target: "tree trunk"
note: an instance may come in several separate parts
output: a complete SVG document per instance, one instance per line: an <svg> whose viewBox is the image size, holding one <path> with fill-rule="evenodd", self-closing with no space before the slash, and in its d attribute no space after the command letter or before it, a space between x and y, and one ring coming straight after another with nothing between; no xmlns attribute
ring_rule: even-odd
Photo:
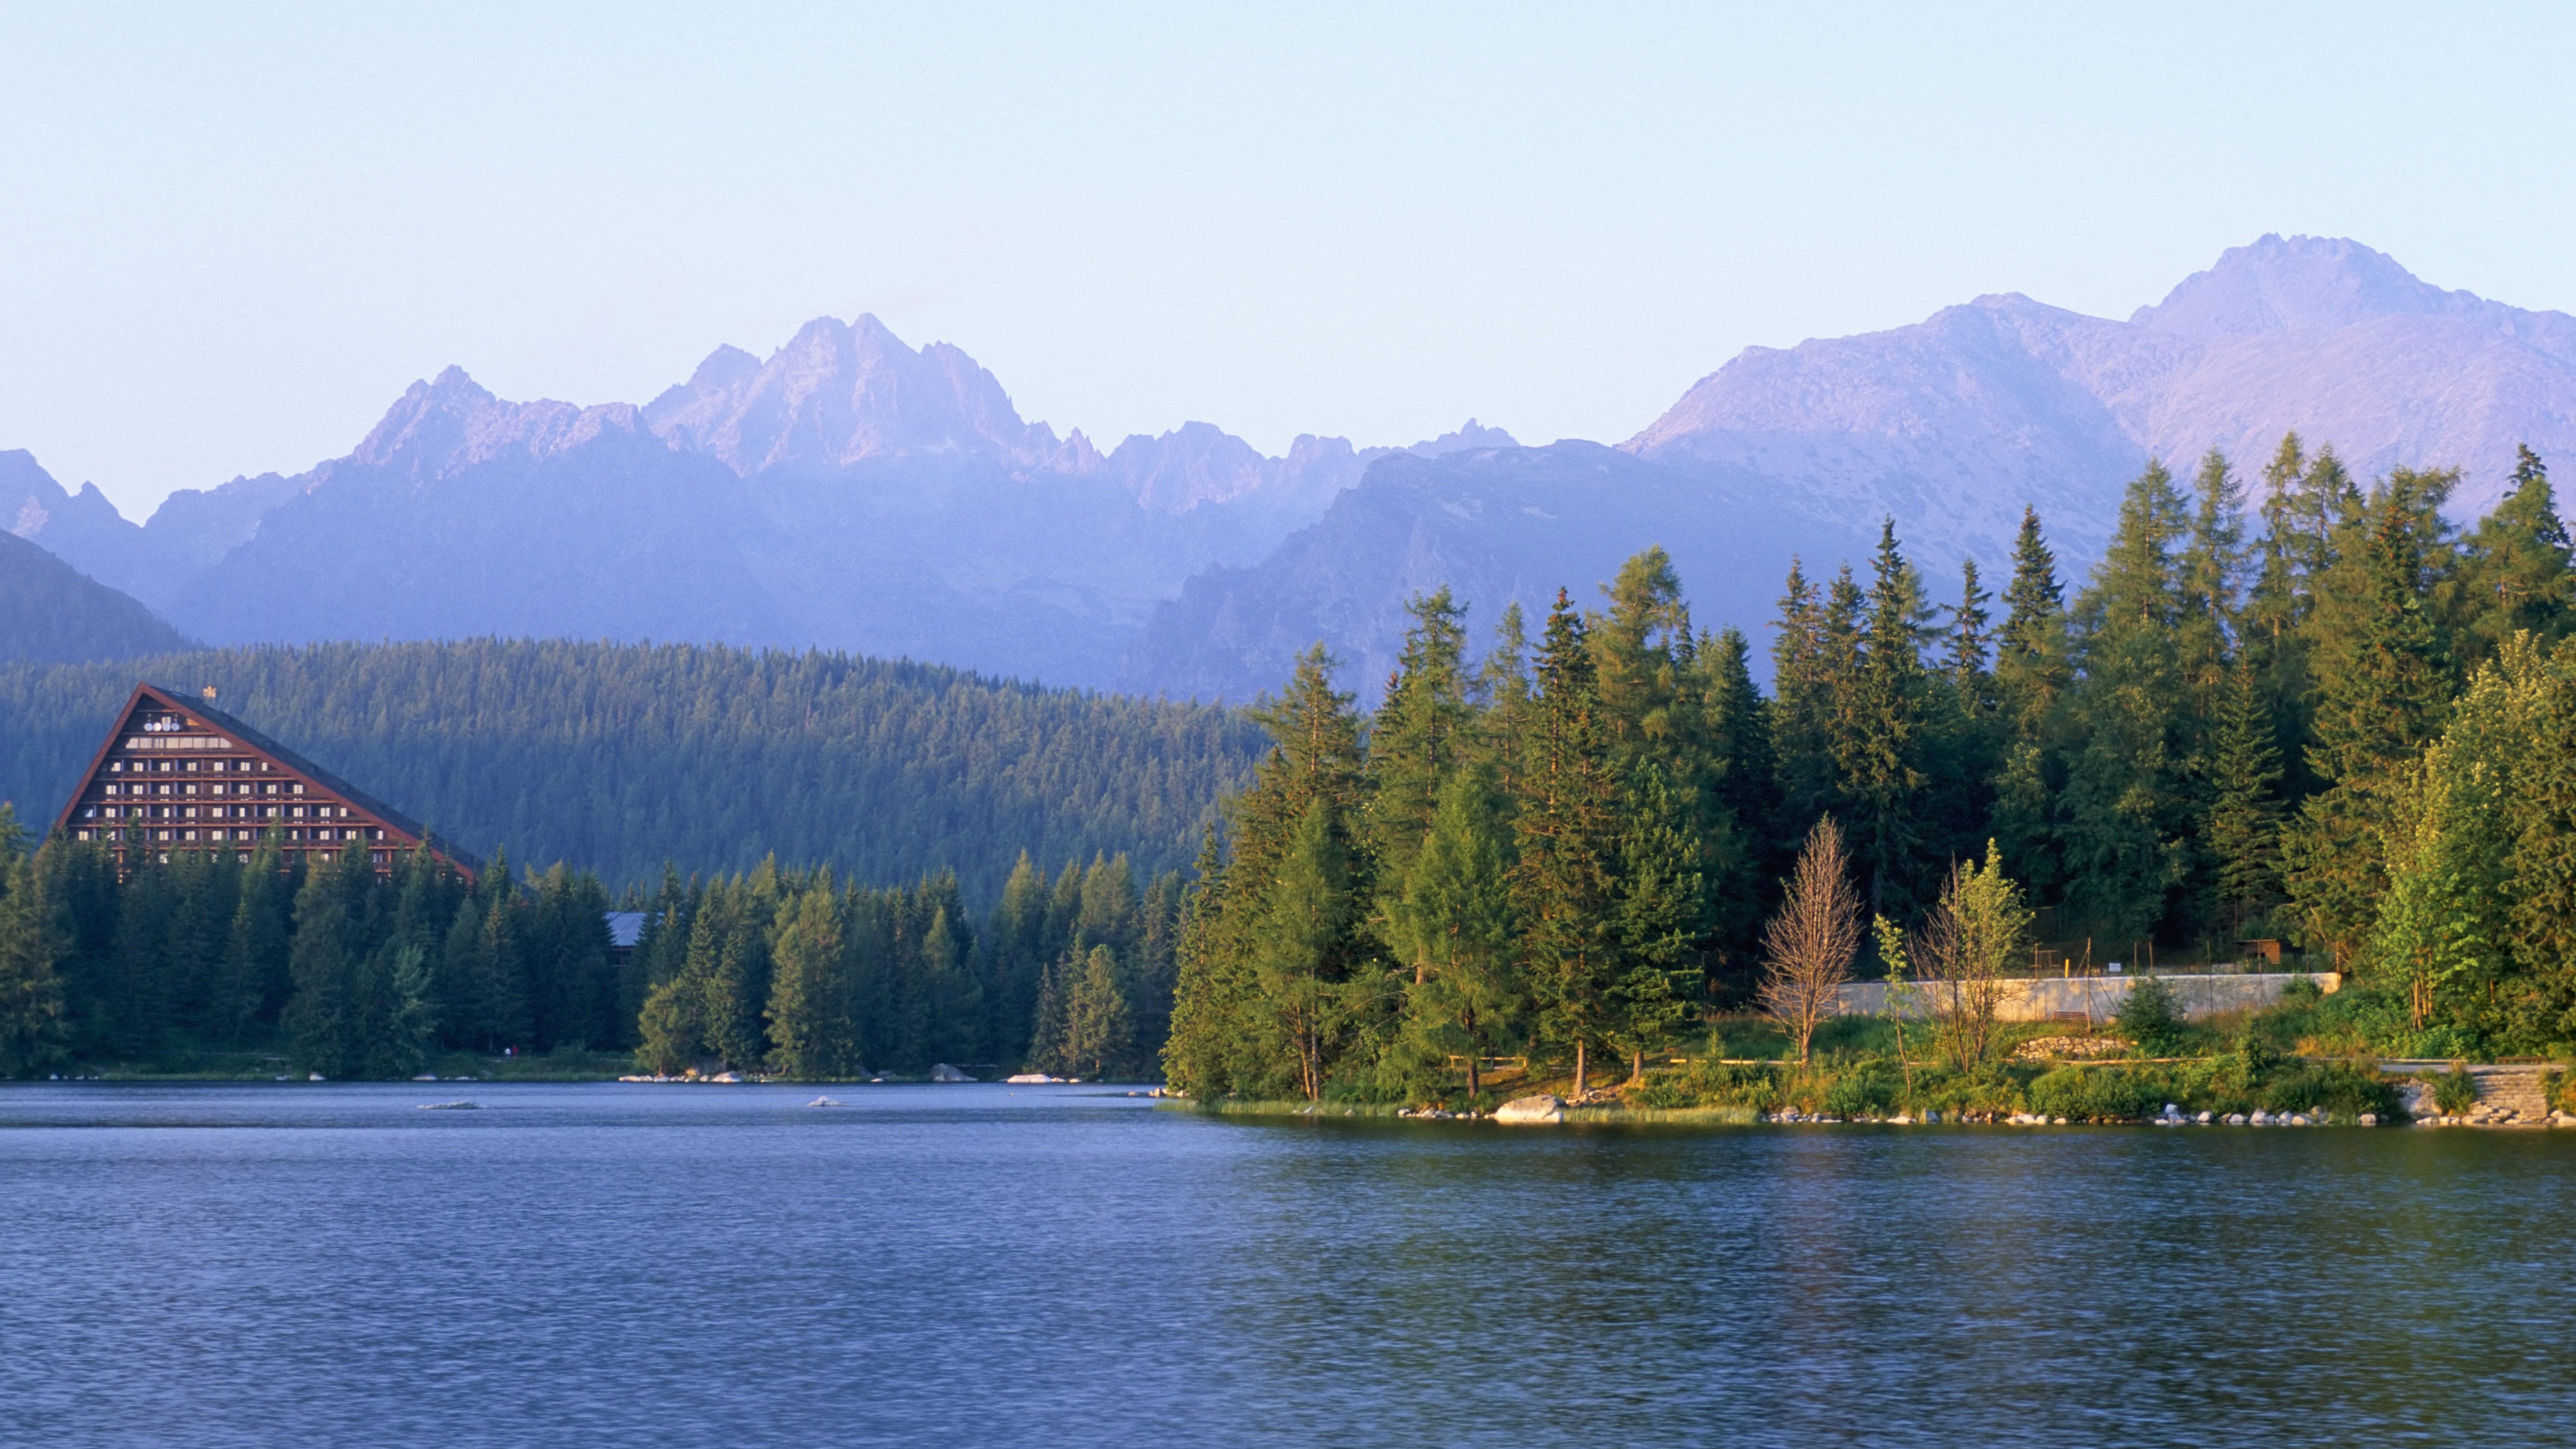
<svg viewBox="0 0 2576 1449"><path fill-rule="evenodd" d="M1584 1095L1586 1067L1586 1043L1578 1037L1573 1087L1573 1096L1579 1099Z"/></svg>

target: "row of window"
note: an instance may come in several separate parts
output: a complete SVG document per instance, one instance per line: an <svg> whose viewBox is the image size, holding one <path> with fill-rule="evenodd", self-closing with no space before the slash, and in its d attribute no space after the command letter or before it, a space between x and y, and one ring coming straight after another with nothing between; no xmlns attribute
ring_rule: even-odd
<svg viewBox="0 0 2576 1449"><path fill-rule="evenodd" d="M198 819L201 812L199 806L135 805L128 806L112 803L101 806L83 806L79 819L128 819L139 820ZM205 817L212 819L306 819L309 811L305 806L236 806L210 805L203 808ZM352 813L345 807L311 806L311 817L317 819L349 819Z"/></svg>
<svg viewBox="0 0 2576 1449"><path fill-rule="evenodd" d="M287 842L380 841L385 837L382 829L366 827L287 828L283 833ZM218 828L203 831L203 838L212 841L256 841L264 832L255 828ZM201 832L193 828L160 828L147 831L147 837L162 842L197 842ZM81 840L114 840L120 837L121 831L108 828L75 830L75 838Z"/></svg>
<svg viewBox="0 0 2576 1449"><path fill-rule="evenodd" d="M282 794L302 796L306 788L299 782L283 787L275 781L258 784L246 781L237 783L217 782L201 785L195 782L185 782L175 785L166 781L150 784L138 781L129 783L110 780L101 787L107 796L173 795L194 796L201 794L250 796L256 794L274 796Z"/></svg>
<svg viewBox="0 0 2576 1449"><path fill-rule="evenodd" d="M112 774L145 773L217 773L258 774L277 773L269 761L248 759L176 760L164 758L155 760L137 759L115 759L108 762L107 771Z"/></svg>

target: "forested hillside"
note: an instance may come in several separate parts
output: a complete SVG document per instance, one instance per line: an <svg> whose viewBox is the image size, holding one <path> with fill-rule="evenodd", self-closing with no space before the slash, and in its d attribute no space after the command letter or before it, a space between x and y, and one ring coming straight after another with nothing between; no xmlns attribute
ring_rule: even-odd
<svg viewBox="0 0 2576 1449"><path fill-rule="evenodd" d="M658 880L666 860L688 873L747 870L769 856L864 883L895 883L950 869L977 908L996 898L1021 851L1047 862L1125 852L1148 877L1191 860L1217 798L1243 780L1259 744L1256 728L1231 712L998 681L944 668L844 656L698 647L479 640L451 643L245 648L74 666L0 665L0 791L34 827L50 821L135 681L146 678L190 694L211 684L225 709L477 852L505 845L514 859L595 869L612 887Z"/></svg>
<svg viewBox="0 0 2576 1449"><path fill-rule="evenodd" d="M1595 613L1561 593L1534 648L1511 613L1481 667L1470 668L1459 613L1446 591L1420 599L1385 706L1365 721L1312 650L1266 721L1276 741L1187 907L1167 1068L1174 1083L1199 1094L1439 1098L1460 1088L1459 1061L1522 1051L1575 1065L1607 1052L1629 1066L1669 1045L1710 999L1744 1001L1792 955L1764 933L1792 859L1827 819L1846 843L1860 922L1879 917L1872 977L1909 955L1940 958L1943 923L1974 907L1984 971L2028 966L2025 900L2037 908L2037 941L2116 960L2140 952L2231 960L2249 938L2282 938L2356 980L2339 1002L2377 1051L2428 1057L2571 1049L2576 1022L2576 652L2560 644L2576 625L2570 541L2541 461L2524 449L2499 505L2465 536L2443 516L2459 475L2395 470L2365 489L2328 450L2310 456L2291 435L2263 469L2258 516L2247 517L2245 480L2212 452L2186 489L2157 463L2129 483L2105 557L2071 596L2036 516L2026 513L2000 601L1969 571L1955 603L1929 599L1891 524L1862 571L1790 564L1772 645L1774 695L1756 693L1742 636L1695 630L1676 574L1661 549L1631 559Z"/></svg>
<svg viewBox="0 0 2576 1449"><path fill-rule="evenodd" d="M0 661L64 662L115 658L187 648L191 642L135 599L87 577L43 548L0 530Z"/></svg>

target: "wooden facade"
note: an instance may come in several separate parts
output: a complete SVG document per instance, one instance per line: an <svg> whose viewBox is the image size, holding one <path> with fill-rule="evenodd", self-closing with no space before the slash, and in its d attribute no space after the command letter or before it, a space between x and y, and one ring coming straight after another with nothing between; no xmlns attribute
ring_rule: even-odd
<svg viewBox="0 0 2576 1449"><path fill-rule="evenodd" d="M105 843L123 870L152 858L167 863L178 853L234 851L244 863L263 842L273 842L282 854L314 864L337 861L346 850L364 849L379 870L389 870L400 853L424 846L470 878L480 864L430 835L424 827L203 701L146 683L137 686L55 825L76 839Z"/></svg>

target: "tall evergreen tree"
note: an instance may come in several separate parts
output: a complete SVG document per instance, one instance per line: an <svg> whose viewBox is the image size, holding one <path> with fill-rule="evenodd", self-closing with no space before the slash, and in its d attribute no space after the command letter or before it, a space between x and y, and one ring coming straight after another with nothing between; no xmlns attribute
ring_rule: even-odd
<svg viewBox="0 0 2576 1449"><path fill-rule="evenodd" d="M1404 990L1404 1020L1380 1071L1391 1086L1423 1098L1435 1096L1447 1085L1449 1058L1463 1059L1466 1091L1471 1098L1480 1090L1479 1059L1498 1051L1508 1039L1517 993L1513 961L1509 838L1487 773L1473 768L1453 773L1443 787L1433 824L1389 913L1389 936L1399 970L1410 976Z"/></svg>
<svg viewBox="0 0 2576 1449"><path fill-rule="evenodd" d="M860 1074L858 1025L852 1011L849 951L842 903L827 871L782 905L771 953L773 963L766 1016L773 1048L771 1063L779 1073L796 1080L834 1080Z"/></svg>
<svg viewBox="0 0 2576 1449"><path fill-rule="evenodd" d="M2470 667L2493 654L2513 633L2528 632L2544 645L2554 645L2576 627L2576 574L2570 571L2575 554L2542 460L2525 445L2520 448L2510 491L2467 539L2461 574L2464 626L2456 641L2460 665Z"/></svg>
<svg viewBox="0 0 2576 1449"><path fill-rule="evenodd" d="M1610 992L1621 974L1615 923L1616 786L1602 734L1597 680L1583 622L1561 589L1542 642L1527 774L1515 818L1518 857L1512 904L1523 927L1523 966L1546 1040L1574 1054L1576 1092L1583 1091L1590 1048L1602 1040L1611 1023Z"/></svg>
<svg viewBox="0 0 2576 1449"><path fill-rule="evenodd" d="M2328 788L2306 801L2285 845L2286 884L2309 938L2341 965L2351 960L2363 941L2387 878L2379 839L2390 823L2393 794L2415 754L2438 730L2451 692L2449 660L2426 606L2433 553L2442 546L2441 480L2399 471L2378 489L2352 548L2342 553L2320 590L2314 659L2322 686L2316 713L2316 756Z"/></svg>
<svg viewBox="0 0 2576 1449"><path fill-rule="evenodd" d="M2253 666L2240 654L2231 671L2212 746L2208 801L2201 834L2211 860L2216 920L2231 934L2242 929L2247 918L2279 898L2279 786L2282 774L2269 711L2265 709Z"/></svg>
<svg viewBox="0 0 2576 1449"><path fill-rule="evenodd" d="M2165 921L2190 878L2194 801L2178 638L2183 599L2178 554L2187 534L2184 504L2162 463L2153 462L2127 489L2115 538L2078 606L2076 624L2081 681L2067 699L2070 736L2080 743L2070 755L2064 803L2070 905L2098 933L2115 941L2151 936Z"/></svg>
<svg viewBox="0 0 2576 1449"><path fill-rule="evenodd" d="M61 982L55 970L56 945L40 895L39 876L9 805L0 802L0 1079L33 1075L64 1062L69 1033Z"/></svg>

